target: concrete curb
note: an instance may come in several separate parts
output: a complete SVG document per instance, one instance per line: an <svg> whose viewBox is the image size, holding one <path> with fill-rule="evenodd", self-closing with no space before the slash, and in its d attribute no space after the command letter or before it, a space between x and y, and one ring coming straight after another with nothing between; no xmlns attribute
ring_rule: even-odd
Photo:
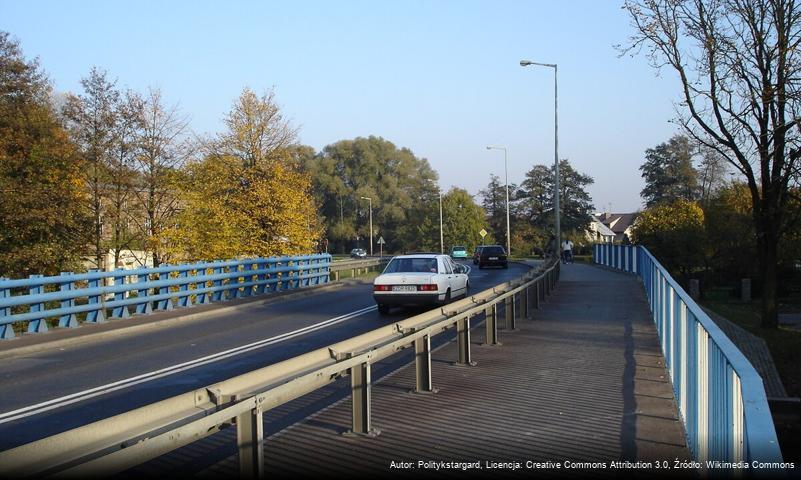
<svg viewBox="0 0 801 480"><path fill-rule="evenodd" d="M367 279L349 278L336 282L273 294L234 300L229 302L198 306L166 312L160 312L145 316L133 317L123 320L110 320L100 324L83 324L77 328L52 329L49 333L24 335L0 342L0 359L12 358L47 350L62 349L66 347L89 343L125 335L166 328L182 323L203 320L213 316L249 309L258 306L289 301L305 296L337 289L347 285L365 283Z"/></svg>

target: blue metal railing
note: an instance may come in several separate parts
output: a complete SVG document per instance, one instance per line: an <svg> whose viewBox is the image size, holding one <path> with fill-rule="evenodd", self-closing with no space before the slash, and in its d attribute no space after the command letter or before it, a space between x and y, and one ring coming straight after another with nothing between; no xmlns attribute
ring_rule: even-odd
<svg viewBox="0 0 801 480"><path fill-rule="evenodd" d="M636 274L642 279L656 326L688 440L688 446L697 460L706 461L782 463L782 458L762 379L751 364L733 343L670 275L645 247L604 244L594 246L593 259L595 263Z"/></svg>
<svg viewBox="0 0 801 480"><path fill-rule="evenodd" d="M0 279L0 339L14 338L13 323L27 321L27 333L40 333L48 330L48 319L58 319L58 327L79 327L78 314L85 314L84 322L99 323L108 318L129 318L132 313L143 314L214 302L325 283L329 281L331 256L327 254L204 262L128 270L121 269L108 272L94 270L81 274L65 272L57 276L32 275L27 279Z"/></svg>

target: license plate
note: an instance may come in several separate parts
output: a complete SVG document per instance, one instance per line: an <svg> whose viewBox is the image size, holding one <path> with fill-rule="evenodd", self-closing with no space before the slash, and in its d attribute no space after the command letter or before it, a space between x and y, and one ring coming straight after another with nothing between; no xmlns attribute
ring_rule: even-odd
<svg viewBox="0 0 801 480"><path fill-rule="evenodd" d="M498 260L498 257L489 257L489 260Z"/></svg>
<svg viewBox="0 0 801 480"><path fill-rule="evenodd" d="M416 292L418 287L414 286L404 286L400 285L402 286L394 286L392 287L392 291L397 292Z"/></svg>

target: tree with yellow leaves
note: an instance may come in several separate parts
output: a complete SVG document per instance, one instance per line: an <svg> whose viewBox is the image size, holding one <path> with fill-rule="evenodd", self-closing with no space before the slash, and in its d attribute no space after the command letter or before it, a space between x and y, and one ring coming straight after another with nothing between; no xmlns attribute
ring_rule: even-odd
<svg viewBox="0 0 801 480"><path fill-rule="evenodd" d="M187 260L303 254L312 252L321 234L309 179L300 172L292 154L295 132L281 116L272 91L259 97L246 87L225 120L228 130L206 144L206 155L202 160L190 165L183 182L184 208L176 225L164 233L174 245L174 257Z"/></svg>
<svg viewBox="0 0 801 480"><path fill-rule="evenodd" d="M704 225L704 213L697 202L680 199L670 203L662 203L641 212L636 221L633 230L633 242L646 246L657 259L669 270L685 275L704 265L705 232Z"/></svg>

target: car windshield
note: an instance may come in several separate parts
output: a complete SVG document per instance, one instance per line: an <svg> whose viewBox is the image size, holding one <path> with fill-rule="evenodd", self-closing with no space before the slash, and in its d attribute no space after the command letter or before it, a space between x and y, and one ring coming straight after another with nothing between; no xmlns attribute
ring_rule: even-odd
<svg viewBox="0 0 801 480"><path fill-rule="evenodd" d="M456 246L454 247L453 247L452 251L457 252L457 251L462 252L466 251L466 248L462 246Z"/></svg>
<svg viewBox="0 0 801 480"><path fill-rule="evenodd" d="M383 273L437 273L438 269L436 258L395 258L389 263Z"/></svg>
<svg viewBox="0 0 801 480"><path fill-rule="evenodd" d="M498 246L490 246L486 247L483 247L482 252L482 254L489 255L504 255L505 253L504 249L502 247Z"/></svg>

